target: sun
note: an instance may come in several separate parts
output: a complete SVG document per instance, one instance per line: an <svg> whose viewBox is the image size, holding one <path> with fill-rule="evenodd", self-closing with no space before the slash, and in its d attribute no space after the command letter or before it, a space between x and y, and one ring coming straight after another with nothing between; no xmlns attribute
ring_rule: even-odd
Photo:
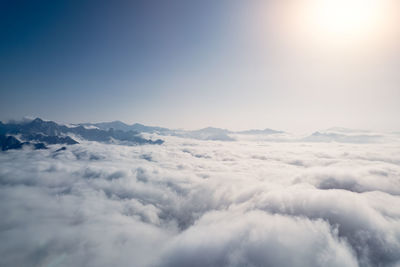
<svg viewBox="0 0 400 267"><path fill-rule="evenodd" d="M385 13L387 10L385 4L386 0L306 0L305 11L302 15L303 19L306 23L306 28L315 35L320 38L342 40L355 40L374 35L379 29L382 26L385 19Z"/></svg>
<svg viewBox="0 0 400 267"><path fill-rule="evenodd" d="M337 34L353 34L370 30L379 20L379 11L380 7L379 0L317 0L314 7L313 14L316 23L324 30Z"/></svg>

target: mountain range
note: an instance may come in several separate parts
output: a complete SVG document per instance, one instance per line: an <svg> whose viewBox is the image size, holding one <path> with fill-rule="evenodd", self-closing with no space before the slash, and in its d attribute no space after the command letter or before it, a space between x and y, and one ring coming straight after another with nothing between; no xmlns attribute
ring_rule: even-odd
<svg viewBox="0 0 400 267"><path fill-rule="evenodd" d="M264 135L281 134L285 132L281 131L278 131L270 129L258 130L234 131L218 128L212 127L208 127L197 130L192 130L170 129L161 127L153 126L148 126L141 124L137 123L130 125L124 123L120 121L114 121L110 122L92 123L88 123L76 124L79 126L83 126L89 128L95 128L103 130L107 130L112 129L124 131L134 131L142 133L155 133L161 135L166 135L182 137L187 138L192 138L200 140L231 141L236 140L229 135L237 134L252 135Z"/></svg>
<svg viewBox="0 0 400 267"><path fill-rule="evenodd" d="M36 148L45 148L49 145L56 144L70 145L77 144L79 139L108 143L115 141L136 145L147 144L162 144L164 140L158 139L154 141L149 139L144 138L139 134L146 133L157 134L163 136L175 136L185 138L192 138L200 140L234 141L235 140L231 135L239 134L248 135L267 135L284 133L285 132L268 129L260 130L234 131L211 127L195 130L170 129L156 126L148 126L137 123L130 125L124 123L120 121L93 123L85 123L69 125L62 125L52 121L45 121L37 117L36 119L19 122L0 123L1 150L16 149L28 145L32 145Z"/></svg>
<svg viewBox="0 0 400 267"><path fill-rule="evenodd" d="M73 137L75 136L81 139L92 141L103 142L107 143L115 140L134 145L151 144L162 144L164 141L159 139L155 141L141 137L139 133L131 130L125 131L111 128L107 130L97 129L99 128L88 129L81 125L74 127L68 127L64 125L60 125L52 121L45 121L39 118L34 119L34 120L26 122L16 122L4 123L0 122L0 131L1 149L4 150L20 148L25 145L33 145L37 148L46 148L46 145L59 144L71 145L79 143Z"/></svg>
<svg viewBox="0 0 400 267"><path fill-rule="evenodd" d="M286 132L269 129L259 130L255 129L242 131L233 131L226 129L211 127L195 130L170 129L156 126L148 126L137 123L130 125L118 121L95 123L87 123L68 125L64 125L51 121L45 121L39 118L33 120L18 122L0 123L0 150L18 149L24 146L31 146L36 149L46 149L48 145L58 144L67 145L71 145L78 144L80 140L94 141L106 143L120 143L128 145L161 144L165 141L160 139L154 140L144 138L140 133L146 133L155 134L163 136L173 136L185 138L191 138L199 140L234 141L241 135L245 135L274 136L279 139ZM369 133L369 132L336 127L320 132L316 132L306 137L299 139L293 139L290 141L311 142L328 142L351 143L372 143L379 142L382 138L382 136Z"/></svg>
<svg viewBox="0 0 400 267"><path fill-rule="evenodd" d="M326 142L349 143L361 144L372 143L377 143L383 140L383 136L375 134L369 134L365 131L360 134L359 132L347 132L343 133L326 131L328 132L318 132L318 131L302 139L302 141L309 142Z"/></svg>

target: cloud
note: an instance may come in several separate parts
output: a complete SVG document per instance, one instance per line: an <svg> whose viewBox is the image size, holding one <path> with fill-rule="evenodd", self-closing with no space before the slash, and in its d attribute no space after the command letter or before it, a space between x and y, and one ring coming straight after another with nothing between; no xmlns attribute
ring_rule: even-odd
<svg viewBox="0 0 400 267"><path fill-rule="evenodd" d="M321 220L311 220L304 218L297 218L279 215L274 215L259 211L242 212L230 211L216 211L208 213L186 231L173 239L169 244L160 264L162 266L357 266L357 262L350 248L345 241L338 238L336 229L332 229L329 224Z"/></svg>
<svg viewBox="0 0 400 267"><path fill-rule="evenodd" d="M50 146L50 150L40 151L28 150L0 152L0 239L8 241L0 243L0 265L7 266L264 266L399 266L400 260L400 143L360 144L239 141L233 142L203 141L170 136L163 145L124 146L85 141L57 152L58 146Z"/></svg>

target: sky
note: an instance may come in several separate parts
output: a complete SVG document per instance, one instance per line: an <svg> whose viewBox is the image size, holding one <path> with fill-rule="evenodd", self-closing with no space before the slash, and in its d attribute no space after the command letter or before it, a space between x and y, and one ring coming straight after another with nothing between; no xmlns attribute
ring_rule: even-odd
<svg viewBox="0 0 400 267"><path fill-rule="evenodd" d="M195 129L210 126L239 130L253 128L272 128L290 131L300 131L320 129L336 126L391 131L399 131L400 97L400 24L399 20L400 2L393 0L305 0L195 1L173 0L131 1L11 1L1 0L0 8L0 120L16 119L28 116L73 123L119 120L129 123L137 122L173 128Z"/></svg>

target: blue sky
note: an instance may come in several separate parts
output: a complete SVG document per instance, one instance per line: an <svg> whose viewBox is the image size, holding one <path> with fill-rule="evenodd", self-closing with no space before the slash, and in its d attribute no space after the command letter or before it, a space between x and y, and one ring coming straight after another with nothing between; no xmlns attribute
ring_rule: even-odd
<svg viewBox="0 0 400 267"><path fill-rule="evenodd" d="M313 0L304 0L283 5L276 1L211 1L156 0L152 1L0 1L0 91L0 119L4 120L26 116L37 116L61 122L76 122L121 120L129 123L138 122L169 127L198 128L210 125L235 129L272 127L287 130L300 130L334 126L395 130L400 128L398 120L399 76L398 24L390 20L382 22L379 29L364 36L351 38L347 36L357 36L355 28L352 33L328 34L328 29L322 29L323 35L310 23L297 29L296 16L305 16L301 8ZM376 44L374 39L384 40Z"/></svg>

